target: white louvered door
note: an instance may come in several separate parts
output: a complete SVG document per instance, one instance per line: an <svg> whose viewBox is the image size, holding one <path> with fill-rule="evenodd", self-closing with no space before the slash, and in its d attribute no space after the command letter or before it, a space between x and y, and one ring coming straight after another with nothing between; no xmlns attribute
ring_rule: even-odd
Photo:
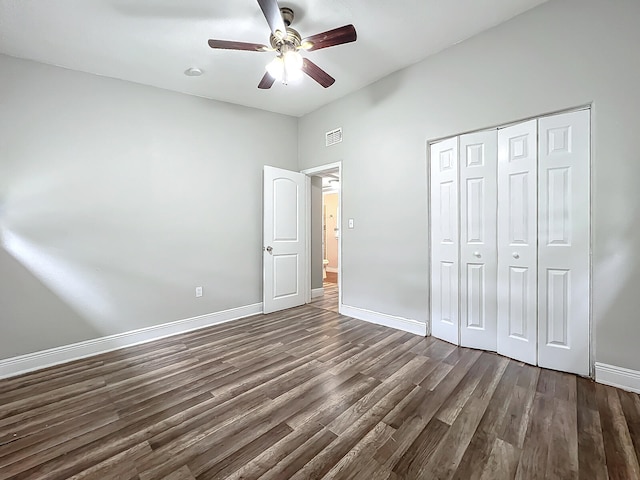
<svg viewBox="0 0 640 480"><path fill-rule="evenodd" d="M496 284L497 255L496 244L497 175L497 130L493 130L460 136L459 146L460 158L459 164L460 204L460 345L492 351L497 350L497 307Z"/></svg>
<svg viewBox="0 0 640 480"><path fill-rule="evenodd" d="M431 158L430 185L431 225L431 243L432 247L431 270L431 319L432 335L450 343L459 344L459 279L458 270L459 266L458 201L458 137L431 145L430 154Z"/></svg>

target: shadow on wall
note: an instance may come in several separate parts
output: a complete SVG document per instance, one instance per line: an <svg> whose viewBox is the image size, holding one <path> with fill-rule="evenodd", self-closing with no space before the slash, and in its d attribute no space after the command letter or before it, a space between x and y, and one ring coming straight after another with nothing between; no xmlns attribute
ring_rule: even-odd
<svg viewBox="0 0 640 480"><path fill-rule="evenodd" d="M10 358L17 355L49 348L53 340L57 338L65 339L72 335L80 341L102 335L85 317L66 302L4 248L0 248L0 306L0 359ZM64 324L60 324L56 319L64 319ZM64 344L66 340L58 343Z"/></svg>
<svg viewBox="0 0 640 480"><path fill-rule="evenodd" d="M172 315L171 308L174 304L166 294L179 288L174 284L181 275L176 265L171 270L173 277L160 268L168 262L162 255L170 250L163 248L159 253L149 246L145 249L126 238L119 241L114 232L96 226L92 232L67 230L66 235L58 236L40 225L39 236L46 230L47 243L6 228L2 230L0 266L2 277L0 281L1 328L0 343L0 359L137 329L146 326L141 321L164 323L165 319L156 310ZM125 249L125 244L136 252L125 261L116 258ZM60 222L72 226L74 222ZM100 244L98 238L107 239Z"/></svg>
<svg viewBox="0 0 640 480"><path fill-rule="evenodd" d="M403 90L404 77L406 76L406 70L400 70L369 86L366 90L370 106L376 106L384 103L388 98L393 96L397 92Z"/></svg>

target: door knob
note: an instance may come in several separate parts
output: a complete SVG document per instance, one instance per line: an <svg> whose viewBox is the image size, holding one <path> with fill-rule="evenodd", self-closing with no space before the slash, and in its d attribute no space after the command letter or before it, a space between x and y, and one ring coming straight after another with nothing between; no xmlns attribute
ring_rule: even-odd
<svg viewBox="0 0 640 480"><path fill-rule="evenodd" d="M272 254L273 248L271 246L267 246L266 249L266 251L270 254Z"/></svg>
<svg viewBox="0 0 640 480"><path fill-rule="evenodd" d="M480 252L478 251L477 251L473 253L474 256L478 258L482 257L481 256Z"/></svg>
<svg viewBox="0 0 640 480"><path fill-rule="evenodd" d="M514 259L516 259L520 258L520 257L519 253L515 252L512 255Z"/></svg>

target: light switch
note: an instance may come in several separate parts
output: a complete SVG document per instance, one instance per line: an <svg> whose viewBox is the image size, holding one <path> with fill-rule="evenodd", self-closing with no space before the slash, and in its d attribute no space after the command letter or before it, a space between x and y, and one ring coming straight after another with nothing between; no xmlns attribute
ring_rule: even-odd
<svg viewBox="0 0 640 480"><path fill-rule="evenodd" d="M348 227L349 229L353 229L354 227L354 220L355 219L352 218L348 219Z"/></svg>

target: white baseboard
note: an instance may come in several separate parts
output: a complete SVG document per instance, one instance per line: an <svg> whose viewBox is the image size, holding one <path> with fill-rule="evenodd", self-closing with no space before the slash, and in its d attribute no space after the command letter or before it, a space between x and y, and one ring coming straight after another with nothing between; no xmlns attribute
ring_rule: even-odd
<svg viewBox="0 0 640 480"><path fill-rule="evenodd" d="M6 359L0 361L0 378L5 378L67 362L163 338L262 313L263 309L262 303L255 304L212 313L136 330L59 347Z"/></svg>
<svg viewBox="0 0 640 480"><path fill-rule="evenodd" d="M311 292L311 298L316 298L324 296L324 288L322 287L320 288L312 289Z"/></svg>
<svg viewBox="0 0 640 480"><path fill-rule="evenodd" d="M326 271L332 273L338 273L338 268L336 267L331 267L327 266L326 268L325 266Z"/></svg>
<svg viewBox="0 0 640 480"><path fill-rule="evenodd" d="M342 315L350 316L350 317L393 328L422 336L426 336L427 330L426 324L418 321L390 315L350 306L341 303L339 310Z"/></svg>
<svg viewBox="0 0 640 480"><path fill-rule="evenodd" d="M611 365L595 362L595 378L596 382L636 393L640 393L640 371L633 370Z"/></svg>

